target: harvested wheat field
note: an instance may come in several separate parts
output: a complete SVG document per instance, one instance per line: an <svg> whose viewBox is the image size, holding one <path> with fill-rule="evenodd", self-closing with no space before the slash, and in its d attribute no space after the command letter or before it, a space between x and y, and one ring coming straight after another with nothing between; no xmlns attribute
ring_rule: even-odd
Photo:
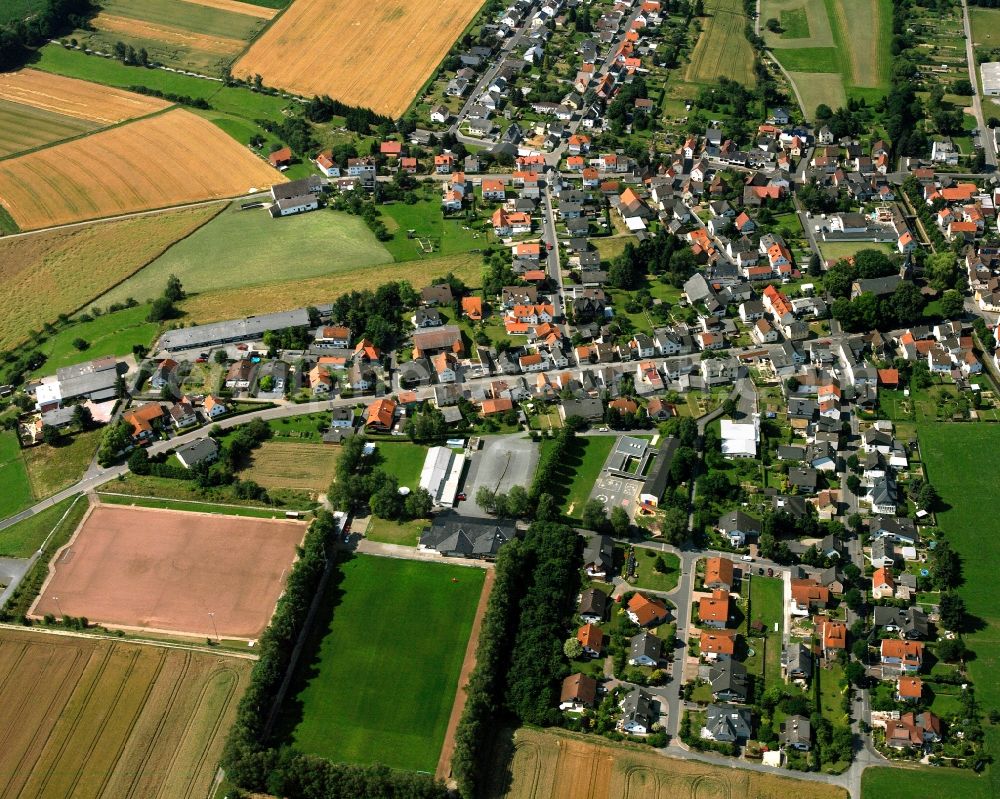
<svg viewBox="0 0 1000 799"><path fill-rule="evenodd" d="M93 18L92 25L99 30L131 37L162 42L168 45L182 46L214 54L233 55L241 51L245 46L245 41L238 39L204 34L142 20L102 13Z"/></svg>
<svg viewBox="0 0 1000 799"><path fill-rule="evenodd" d="M54 556L46 582L30 611L38 619L46 614L81 616L110 627L197 636L219 636L237 639L255 639L268 623L307 527L301 522L113 505L92 505L71 540Z"/></svg>
<svg viewBox="0 0 1000 799"><path fill-rule="evenodd" d="M209 121L178 108L161 114L15 158L0 163L0 200L23 231L212 199L238 196L253 188L286 181L284 177Z"/></svg>
<svg viewBox="0 0 1000 799"><path fill-rule="evenodd" d="M306 96L327 95L351 105L362 106L392 117L399 117L481 6L483 0L442 0L429 4L420 0L389 0L376 6L362 0L298 0L258 39L232 69L235 77L248 78L260 73L265 84Z"/></svg>
<svg viewBox="0 0 1000 799"><path fill-rule="evenodd" d="M308 491L315 493L326 492L334 478L339 447L312 443L267 441L254 451L252 463L249 469L241 474L241 478L252 480L268 489L279 488Z"/></svg>
<svg viewBox="0 0 1000 799"><path fill-rule="evenodd" d="M53 322L61 314L70 314L86 303L135 273L160 256L173 244L214 218L227 205L218 203L83 226L78 226L0 239L0 283L5 289L0 295L0 350L7 350L24 341L32 330L37 330L46 322Z"/></svg>
<svg viewBox="0 0 1000 799"><path fill-rule="evenodd" d="M270 20L278 13L278 9L261 6L240 0L183 0L183 2L256 17L260 19Z"/></svg>
<svg viewBox="0 0 1000 799"><path fill-rule="evenodd" d="M0 758L0 799L32 799L52 796L90 799L203 797L209 795L223 743L253 663L250 659L91 638L7 629L0 631Z"/></svg>
<svg viewBox="0 0 1000 799"><path fill-rule="evenodd" d="M847 799L846 791L836 786L798 780L787 777L666 757L635 745L616 745L595 737L521 729L514 734L514 754L511 762L498 764L496 772L503 785L496 786L492 796L505 799L704 799L735 799L740 796L758 799L785 799L788 795L801 799Z"/></svg>
<svg viewBox="0 0 1000 799"><path fill-rule="evenodd" d="M110 125L165 109L171 105L168 101L85 81L31 69L23 69L15 72L0 73L0 99L6 100L100 124Z"/></svg>

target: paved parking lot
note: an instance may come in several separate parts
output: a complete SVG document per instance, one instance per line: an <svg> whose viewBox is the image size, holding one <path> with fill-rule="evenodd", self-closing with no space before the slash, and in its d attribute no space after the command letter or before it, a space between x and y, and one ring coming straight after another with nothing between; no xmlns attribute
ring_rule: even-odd
<svg viewBox="0 0 1000 799"><path fill-rule="evenodd" d="M513 485L529 486L533 478L539 455L539 446L523 433L509 435L484 437L482 448L472 455L463 489L468 499L461 503L458 509L462 514L479 517L487 516L475 503L475 495L480 487L485 486L498 493L508 493Z"/></svg>

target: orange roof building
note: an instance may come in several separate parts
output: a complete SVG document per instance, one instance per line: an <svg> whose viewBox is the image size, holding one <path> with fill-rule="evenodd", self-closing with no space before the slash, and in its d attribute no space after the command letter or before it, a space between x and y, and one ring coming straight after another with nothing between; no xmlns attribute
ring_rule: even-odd
<svg viewBox="0 0 1000 799"><path fill-rule="evenodd" d="M465 316L474 321L480 321L483 317L483 313L482 298L473 296L462 297L462 309Z"/></svg>
<svg viewBox="0 0 1000 799"><path fill-rule="evenodd" d="M880 652L882 663L889 665L899 665L903 671L918 671L922 667L924 646L923 642L894 638L881 640Z"/></svg>
<svg viewBox="0 0 1000 799"><path fill-rule="evenodd" d="M897 681L897 694L900 700L907 701L919 701L922 696L922 679L915 677L900 677Z"/></svg>
<svg viewBox="0 0 1000 799"><path fill-rule="evenodd" d="M727 591L732 588L734 580L734 565L733 561L727 558L717 557L713 557L706 560L704 583L705 587L711 589L723 589Z"/></svg>
<svg viewBox="0 0 1000 799"><path fill-rule="evenodd" d="M822 626L822 636L824 653L828 655L839 650L846 650L847 632L847 624L841 621L825 620Z"/></svg>
<svg viewBox="0 0 1000 799"><path fill-rule="evenodd" d="M718 589L712 591L711 597L702 597L699 601L699 618L701 622L711 627L722 628L727 626L729 618L730 594L728 590Z"/></svg>
<svg viewBox="0 0 1000 799"><path fill-rule="evenodd" d="M149 437L154 433L153 423L162 419L164 415L163 407L158 403L153 402L145 404L133 410L123 414L123 419L133 427L132 436L137 439Z"/></svg>
<svg viewBox="0 0 1000 799"><path fill-rule="evenodd" d="M481 409L483 416L488 416L506 412L513 409L513 402L510 398L504 397L494 399L484 399L481 404Z"/></svg>
<svg viewBox="0 0 1000 799"><path fill-rule="evenodd" d="M648 626L661 623L666 620L668 613L666 606L657 599L648 597L640 593L635 593L629 601L627 607L627 614L633 621L641 626Z"/></svg>
<svg viewBox="0 0 1000 799"><path fill-rule="evenodd" d="M702 656L708 659L712 659L732 657L735 651L735 631L729 630L702 630L700 634L700 649Z"/></svg>
<svg viewBox="0 0 1000 799"><path fill-rule="evenodd" d="M591 622L578 628L577 639L581 644L586 652L597 654L601 653L604 643L604 634L602 630Z"/></svg>
<svg viewBox="0 0 1000 799"><path fill-rule="evenodd" d="M391 430L397 405L394 400L387 398L380 398L371 403L367 409L367 418L365 423L366 427L370 427L388 431L386 430Z"/></svg>
<svg viewBox="0 0 1000 799"><path fill-rule="evenodd" d="M801 608L806 610L813 608L826 607L829 602L830 596L829 589L818 584L814 579L792 579L791 584L791 592L794 603Z"/></svg>

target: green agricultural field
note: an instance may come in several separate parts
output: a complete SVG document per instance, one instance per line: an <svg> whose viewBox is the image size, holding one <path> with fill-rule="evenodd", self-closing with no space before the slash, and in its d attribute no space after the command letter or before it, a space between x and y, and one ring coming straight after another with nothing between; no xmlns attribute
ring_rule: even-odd
<svg viewBox="0 0 1000 799"><path fill-rule="evenodd" d="M739 83L749 86L756 84L753 70L754 52L743 34L747 20L740 0L709 0L705 4L706 17L702 18L703 30L692 53L685 80L694 83L713 83L720 77L727 77Z"/></svg>
<svg viewBox="0 0 1000 799"><path fill-rule="evenodd" d="M577 436L565 460L561 463L557 474L558 484L553 486L551 491L556 500L568 515L579 517L604 464L616 441L616 436L612 435ZM552 445L550 439L542 442L543 455L546 448Z"/></svg>
<svg viewBox="0 0 1000 799"><path fill-rule="evenodd" d="M982 622L977 629L966 636L966 643L976 656L967 665L981 707L1000 708L1000 617L993 589L996 562L1000 557L1000 543L995 533L995 514L988 499L1000 489L1000 468L991 457L1000 445L1000 427L986 424L924 423L917 427L921 454L930 480L938 490L947 508L937 514L939 527L962 557L964 583L959 589L970 615ZM943 795L970 797L1000 795L1000 772L996 766L990 766L986 777L976 777L969 772L949 771L946 784L937 770L932 777L921 774L912 785L908 780L909 772L889 790L878 795L882 799L918 795L923 785L951 786ZM1000 757L1000 728L985 724L987 753L994 758ZM870 783L866 781L865 796L876 796L868 791ZM881 785L882 776L873 778Z"/></svg>
<svg viewBox="0 0 1000 799"><path fill-rule="evenodd" d="M484 572L475 568L361 555L342 560L329 587L279 721L279 735L302 751L340 762L363 763L381 762L393 768L434 772L438 761L475 612L484 581Z"/></svg>
<svg viewBox="0 0 1000 799"><path fill-rule="evenodd" d="M0 557L28 558L38 549L72 503L75 498L68 498L26 519L0 531Z"/></svg>
<svg viewBox="0 0 1000 799"><path fill-rule="evenodd" d="M199 293L272 282L276 280L295 280L339 273L389 262L393 259L359 217L326 210L277 219L261 208L241 210L242 201L235 202L216 218L167 250L161 257L97 300L95 304L103 306L132 297L142 301L160 295L170 274L178 275L187 293Z"/></svg>
<svg viewBox="0 0 1000 799"><path fill-rule="evenodd" d="M787 10L782 10L780 18L781 32L781 37L785 39L797 39L808 38L810 34L810 30L807 12L802 8L795 8Z"/></svg>
<svg viewBox="0 0 1000 799"><path fill-rule="evenodd" d="M952 797L964 799L995 799L997 787L989 775L977 775L970 771L951 768L908 768L868 767L862 775L862 799L912 799L916 797Z"/></svg>
<svg viewBox="0 0 1000 799"><path fill-rule="evenodd" d="M48 357L46 362L35 372L35 376L54 374L58 368L109 355L125 356L131 353L134 345L139 344L149 347L158 330L158 324L145 321L149 311L149 306L141 305L96 317L92 321L73 324L58 331L36 348ZM73 343L78 338L89 343L87 350L78 350Z"/></svg>
<svg viewBox="0 0 1000 799"><path fill-rule="evenodd" d="M214 109L239 116L247 120L265 119L278 122L284 118L282 113L289 101L240 87L227 87L219 83L177 73L124 65L112 59L86 55L79 51L67 49L57 44L48 44L39 50L31 67L47 71L126 89L137 86L143 86L153 90L207 100Z"/></svg>
<svg viewBox="0 0 1000 799"><path fill-rule="evenodd" d="M8 517L31 505L33 500L30 481L19 447L16 434L10 431L2 431L0 435L0 491L0 519Z"/></svg>
<svg viewBox="0 0 1000 799"><path fill-rule="evenodd" d="M796 32L808 32L806 36L795 38L762 30L764 37L773 54L787 71L795 84L807 117L811 117L820 103L834 108L845 105L848 97L862 97L873 102L887 87L890 62L891 4L886 0L763 0L762 18L782 18L789 13L796 22ZM804 28L798 23L803 15L806 21Z"/></svg>
<svg viewBox="0 0 1000 799"><path fill-rule="evenodd" d="M426 458L428 447L407 442L398 442L378 440L376 444L375 465L383 469L398 480L400 486L404 486L414 489L419 485L420 474Z"/></svg>
<svg viewBox="0 0 1000 799"><path fill-rule="evenodd" d="M0 100L0 157L4 157L60 141L95 130L99 126L92 122L5 100Z"/></svg>

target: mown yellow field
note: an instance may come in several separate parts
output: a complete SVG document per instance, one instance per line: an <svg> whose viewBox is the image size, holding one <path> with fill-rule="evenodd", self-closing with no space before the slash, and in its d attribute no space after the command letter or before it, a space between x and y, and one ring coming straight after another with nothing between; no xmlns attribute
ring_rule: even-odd
<svg viewBox="0 0 1000 799"><path fill-rule="evenodd" d="M320 444L282 441L265 441L254 453L252 465L241 474L241 478L252 480L267 488L283 488L321 493L327 490L334 478L339 447Z"/></svg>
<svg viewBox="0 0 1000 799"><path fill-rule="evenodd" d="M85 81L31 69L23 69L13 72L0 73L0 99L6 100L97 123L112 124L165 109L171 105L167 101Z"/></svg>
<svg viewBox="0 0 1000 799"><path fill-rule="evenodd" d="M614 745L595 736L588 737L549 731L521 729L514 734L514 756L508 763L498 764L493 776L498 782L491 793L492 799L709 799L752 797L756 799L782 799L793 796L803 799L847 799L846 791L838 786L800 780L778 774L756 772L667 757L635 745Z"/></svg>
<svg viewBox="0 0 1000 799"><path fill-rule="evenodd" d="M432 4L419 0L390 0L376 5L362 0L298 0L259 38L233 68L233 74L244 79L260 74L265 84L305 96L324 95L394 117L401 114L481 6L483 0L437 0Z"/></svg>
<svg viewBox="0 0 1000 799"><path fill-rule="evenodd" d="M250 189L286 181L283 176L208 121L179 108L174 110L0 163L0 200L23 231L212 199L239 196Z"/></svg>
<svg viewBox="0 0 1000 799"><path fill-rule="evenodd" d="M25 340L30 331L40 329L44 322L53 322L61 313L69 314L133 274L158 257L170 246L214 217L225 206L216 204L91 225L0 239L0 283L4 288L0 295L0 350L7 350Z"/></svg>
<svg viewBox="0 0 1000 799"><path fill-rule="evenodd" d="M260 6L241 0L182 0L185 2L256 17L262 19L268 20L273 18L277 13L277 9Z"/></svg>
<svg viewBox="0 0 1000 799"><path fill-rule="evenodd" d="M220 36L207 35L173 27L111 14L102 13L93 18L92 23L96 29L138 38L163 42L169 45L181 46L216 54L232 55L241 51L246 44L243 40Z"/></svg>
<svg viewBox="0 0 1000 799"><path fill-rule="evenodd" d="M88 638L75 638L32 631L4 630L0 636L0 664L4 678L0 690L0 770L0 799L28 799L60 796L81 799L145 797L164 799L209 795L226 731L247 682L252 661L205 653Z"/></svg>

